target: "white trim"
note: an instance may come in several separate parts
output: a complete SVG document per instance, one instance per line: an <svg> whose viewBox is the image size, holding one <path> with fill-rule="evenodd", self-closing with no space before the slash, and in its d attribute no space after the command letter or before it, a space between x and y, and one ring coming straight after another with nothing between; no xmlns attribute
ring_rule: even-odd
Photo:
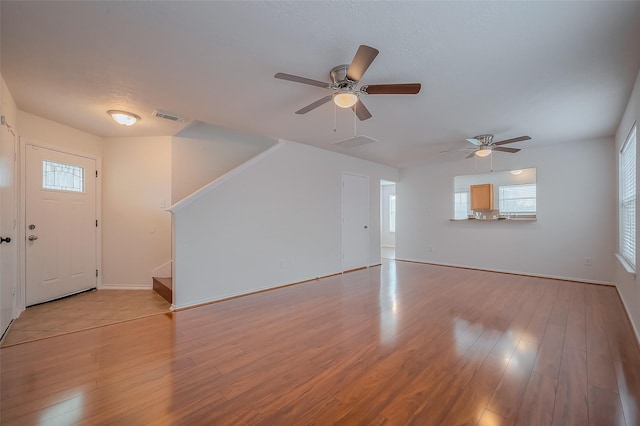
<svg viewBox="0 0 640 426"><path fill-rule="evenodd" d="M20 279L19 285L20 289L16 298L17 309L16 318L26 309L26 255L25 251L26 247L25 243L26 235L26 184L26 146L30 145L94 160L98 176L96 180L95 202L96 218L99 224L96 234L96 267L99 271L96 281L96 289L103 289L102 280L102 219L101 215L102 209L102 156L90 153L67 149L59 146L24 137L19 137L19 149L18 156L20 160L20 175L19 184L20 190L18 220L18 231L17 229L18 240Z"/></svg>
<svg viewBox="0 0 640 426"><path fill-rule="evenodd" d="M153 290L152 284L103 284L100 290Z"/></svg>
<svg viewBox="0 0 640 426"><path fill-rule="evenodd" d="M509 274L542 278L584 283L611 286L615 286L615 283L606 281L594 280L582 278L567 277L561 276L523 272L508 270L484 268L480 267L464 265L430 261L407 259L401 259L396 257L395 261L403 261L434 265L460 268L483 271Z"/></svg>
<svg viewBox="0 0 640 426"><path fill-rule="evenodd" d="M615 256L623 267L628 273L633 275L635 276L636 271L626 260L621 254L615 252Z"/></svg>
<svg viewBox="0 0 640 426"><path fill-rule="evenodd" d="M172 275L172 265L173 261L169 260L153 270L151 273L151 277L171 277Z"/></svg>
<svg viewBox="0 0 640 426"><path fill-rule="evenodd" d="M620 290L617 284L615 284L616 290L622 303L625 310L625 312L635 334L636 340L637 338L637 343L640 344L640 330L637 328L635 323L630 313L630 310L626 302L622 292Z"/></svg>
<svg viewBox="0 0 640 426"><path fill-rule="evenodd" d="M284 140L280 140L277 144L255 156L243 163L206 185L192 193L183 199L179 201L166 210L175 213L195 201L198 200L224 182L241 173L245 170L260 162L265 158L269 156L283 147L288 143Z"/></svg>

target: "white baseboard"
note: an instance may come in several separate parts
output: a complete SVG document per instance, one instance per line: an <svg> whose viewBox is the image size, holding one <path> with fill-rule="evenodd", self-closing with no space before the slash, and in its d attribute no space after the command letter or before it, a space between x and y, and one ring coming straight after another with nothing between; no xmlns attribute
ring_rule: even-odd
<svg viewBox="0 0 640 426"><path fill-rule="evenodd" d="M629 320L630 323L635 334L636 340L639 346L640 344L640 333L630 313L630 310L621 291L619 289L617 285L615 286L616 290L625 310L626 315Z"/></svg>
<svg viewBox="0 0 640 426"><path fill-rule="evenodd" d="M152 290L153 288L152 284L102 284L102 286L98 289L103 290Z"/></svg>
<svg viewBox="0 0 640 426"><path fill-rule="evenodd" d="M395 261L405 261L409 262L427 264L475 270L508 274L534 277L552 279L558 280L600 285L615 286L613 282L586 279L542 274L538 274L527 272L523 272L507 270L483 268L472 266L463 265L429 261L406 259L400 259L396 258Z"/></svg>

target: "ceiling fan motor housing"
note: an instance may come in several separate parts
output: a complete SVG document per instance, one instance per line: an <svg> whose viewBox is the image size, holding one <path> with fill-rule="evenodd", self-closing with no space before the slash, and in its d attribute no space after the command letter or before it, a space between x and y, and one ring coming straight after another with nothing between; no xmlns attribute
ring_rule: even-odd
<svg viewBox="0 0 640 426"><path fill-rule="evenodd" d="M474 137L474 139L478 140L481 144L485 146L489 146L492 145L493 141L493 134L485 134L483 135L479 135Z"/></svg>
<svg viewBox="0 0 640 426"><path fill-rule="evenodd" d="M348 64L345 64L334 67L330 72L330 76L332 83L331 87L336 90L350 92L354 92L357 82L351 80L347 78L347 73L349 66Z"/></svg>

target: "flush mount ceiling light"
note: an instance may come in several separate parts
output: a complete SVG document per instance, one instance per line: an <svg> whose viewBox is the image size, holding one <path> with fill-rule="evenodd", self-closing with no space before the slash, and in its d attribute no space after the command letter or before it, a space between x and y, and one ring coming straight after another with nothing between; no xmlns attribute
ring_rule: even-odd
<svg viewBox="0 0 640 426"><path fill-rule="evenodd" d="M475 155L479 157L485 157L490 155L491 153L491 149L486 147L480 147L476 152L475 150Z"/></svg>
<svg viewBox="0 0 640 426"><path fill-rule="evenodd" d="M333 100L335 104L339 107L344 108L349 108L356 104L358 100L358 96L356 94L347 92L338 93L333 96Z"/></svg>
<svg viewBox="0 0 640 426"><path fill-rule="evenodd" d="M118 110L110 110L106 112L112 116L113 120L117 123L126 126L131 126L141 119L138 115L129 112Z"/></svg>
<svg viewBox="0 0 640 426"><path fill-rule="evenodd" d="M518 175L522 173L522 170L512 170L510 173L514 175Z"/></svg>

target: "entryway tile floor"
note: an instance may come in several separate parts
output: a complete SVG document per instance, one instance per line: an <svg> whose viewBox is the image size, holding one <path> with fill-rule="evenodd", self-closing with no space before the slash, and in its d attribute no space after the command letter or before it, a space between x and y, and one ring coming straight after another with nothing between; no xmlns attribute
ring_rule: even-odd
<svg viewBox="0 0 640 426"><path fill-rule="evenodd" d="M165 313L170 311L170 304L152 290L94 290L58 300L27 308L12 325L0 343L0 347L9 346L16 344L83 330L130 320L157 314Z"/></svg>

